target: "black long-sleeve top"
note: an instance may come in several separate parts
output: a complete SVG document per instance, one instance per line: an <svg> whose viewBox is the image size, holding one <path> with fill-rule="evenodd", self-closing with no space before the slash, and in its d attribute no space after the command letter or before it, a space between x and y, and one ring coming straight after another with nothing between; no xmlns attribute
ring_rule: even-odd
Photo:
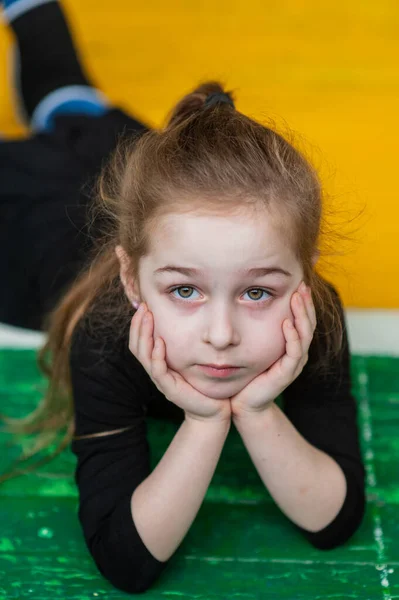
<svg viewBox="0 0 399 600"><path fill-rule="evenodd" d="M131 593L145 592L160 575L171 559L162 563L152 555L138 534L131 514L131 497L135 489L150 473L149 445L146 434L146 417L149 407L157 405L160 412L164 410L175 420L183 422L185 412L167 400L157 388L141 364L128 348L130 321L126 329L126 334L113 344L89 333L88 328L81 325L76 328L73 336L70 357L71 377L74 401L76 432L70 449L77 457L75 477L79 492L79 518L87 546L100 572L116 587ZM344 331L341 355L332 363L328 376L312 376L309 369L317 357L314 340L309 349L309 359L302 372L283 393L283 411L306 440L332 457L343 470L347 483L347 494L341 510L331 523L318 532L310 532L293 524L314 547L326 550L344 544L359 527L363 519L365 508L365 473L359 442L356 401L351 391L350 360L346 323L339 295L333 287L339 305ZM124 429L125 430L103 436L87 438L81 436Z"/></svg>

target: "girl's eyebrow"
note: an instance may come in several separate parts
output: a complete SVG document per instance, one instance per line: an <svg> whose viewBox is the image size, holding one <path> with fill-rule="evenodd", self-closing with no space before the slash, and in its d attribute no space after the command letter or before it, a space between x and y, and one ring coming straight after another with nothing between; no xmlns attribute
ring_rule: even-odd
<svg viewBox="0 0 399 600"><path fill-rule="evenodd" d="M246 276L261 277L272 273L281 274L287 277L292 277L291 273L277 266L272 266L270 267L259 267L253 268L246 270L238 270L238 275L246 277ZM181 267L173 265L166 265L155 270L154 275L161 274L167 272L177 272L182 274L186 276L194 276L203 275L203 271L198 269L185 267Z"/></svg>

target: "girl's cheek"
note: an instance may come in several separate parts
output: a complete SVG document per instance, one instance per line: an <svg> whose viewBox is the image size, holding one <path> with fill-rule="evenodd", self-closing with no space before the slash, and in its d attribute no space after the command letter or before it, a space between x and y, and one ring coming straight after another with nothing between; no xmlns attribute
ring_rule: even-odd
<svg viewBox="0 0 399 600"><path fill-rule="evenodd" d="M165 344L169 336L168 335L168 331L165 326L165 320L162 316L158 316L153 313L153 335L154 341L156 337L162 337L165 342ZM161 326L158 325L161 324Z"/></svg>

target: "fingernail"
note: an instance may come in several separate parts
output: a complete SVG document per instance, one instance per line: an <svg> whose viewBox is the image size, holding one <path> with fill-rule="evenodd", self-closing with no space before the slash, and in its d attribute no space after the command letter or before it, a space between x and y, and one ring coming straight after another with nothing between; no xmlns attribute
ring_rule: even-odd
<svg viewBox="0 0 399 600"><path fill-rule="evenodd" d="M299 289L301 292L305 292L307 289L306 285L303 281L299 287Z"/></svg>

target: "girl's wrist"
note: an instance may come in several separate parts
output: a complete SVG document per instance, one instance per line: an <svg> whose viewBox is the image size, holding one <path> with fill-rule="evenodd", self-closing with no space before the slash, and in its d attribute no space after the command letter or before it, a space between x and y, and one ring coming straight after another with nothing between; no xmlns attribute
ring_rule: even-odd
<svg viewBox="0 0 399 600"><path fill-rule="evenodd" d="M231 418L226 418L225 416L217 415L210 417L206 417L196 416L185 413L185 421L191 424L196 427L211 427L217 429L225 430L229 430L231 426Z"/></svg>

